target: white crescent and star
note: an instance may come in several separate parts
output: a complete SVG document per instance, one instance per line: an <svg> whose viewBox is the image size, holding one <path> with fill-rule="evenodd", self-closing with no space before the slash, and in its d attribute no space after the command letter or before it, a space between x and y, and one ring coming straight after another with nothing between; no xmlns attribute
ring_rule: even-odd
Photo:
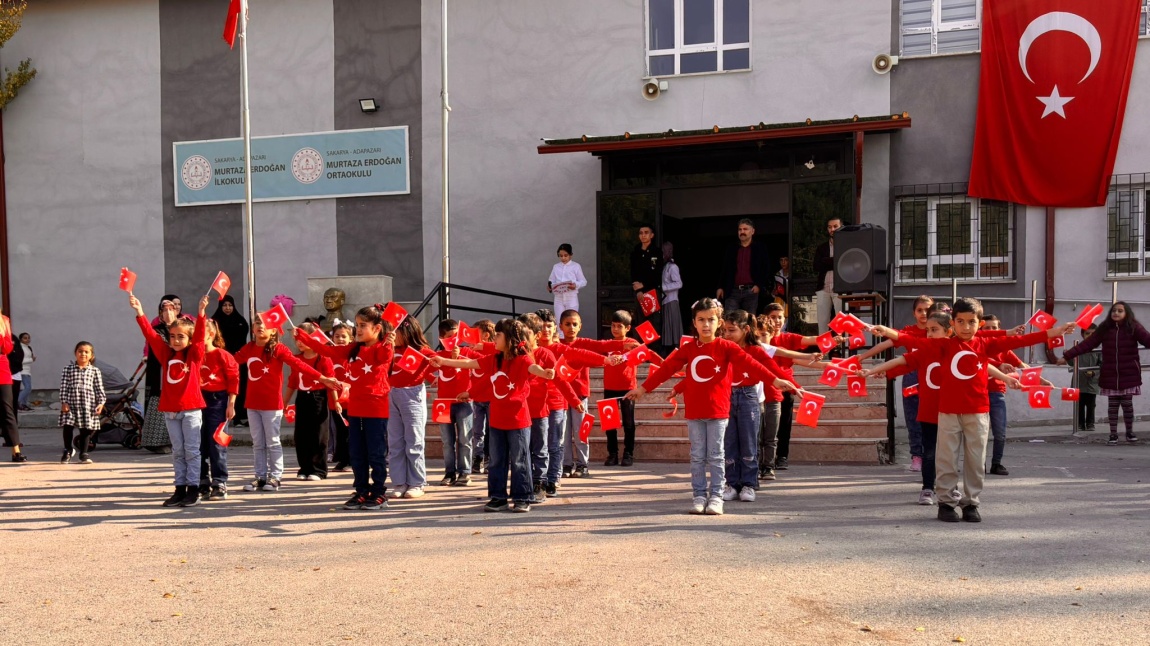
<svg viewBox="0 0 1150 646"><path fill-rule="evenodd" d="M925 382L930 389L937 390L941 389L933 381L931 376L934 369L941 366L939 362L934 362L929 364L925 372Z"/></svg>
<svg viewBox="0 0 1150 646"><path fill-rule="evenodd" d="M502 400L509 396L514 389L514 385L507 374L502 372L498 372L489 377L492 384L493 394L496 398ZM498 386L501 377L506 379L510 387L505 393L500 393Z"/></svg>
<svg viewBox="0 0 1150 646"><path fill-rule="evenodd" d="M658 304L657 300L648 293L644 293L643 298L643 308L647 313L654 312Z"/></svg>
<svg viewBox="0 0 1150 646"><path fill-rule="evenodd" d="M807 415L815 415L818 410L818 403L812 400L803 403L803 412Z"/></svg>
<svg viewBox="0 0 1150 646"><path fill-rule="evenodd" d="M173 359L168 362L166 373L166 381L171 384L176 384L181 383L186 375L188 374L189 370L185 362L177 359ZM172 368L175 366L179 366L182 370L179 379L172 379Z"/></svg>
<svg viewBox="0 0 1150 646"><path fill-rule="evenodd" d="M1039 390L1034 392L1034 399L1037 404L1041 404L1045 403L1046 395L1045 391Z"/></svg>
<svg viewBox="0 0 1150 646"><path fill-rule="evenodd" d="M849 381L849 388L851 393L855 393L862 394L864 383L861 379L857 380L853 379Z"/></svg>
<svg viewBox="0 0 1150 646"><path fill-rule="evenodd" d="M1090 64L1079 84L1085 81L1095 70L1100 60L1102 52L1102 41L1099 33L1092 23L1081 16L1073 13L1056 11L1044 14L1031 21L1021 36L1019 43L1019 62L1024 75L1030 82L1035 83L1029 72L1027 65L1027 56L1033 44L1041 36L1052 31L1063 31L1076 35L1088 46L1090 53ZM1062 97L1056 84L1050 96L1036 98L1045 105L1041 119L1052 114L1057 114L1065 119L1065 105L1076 97Z"/></svg>
<svg viewBox="0 0 1150 646"><path fill-rule="evenodd" d="M435 405L435 418L439 419L441 414L447 413L447 407L444 403L440 403Z"/></svg>
<svg viewBox="0 0 1150 646"><path fill-rule="evenodd" d="M966 374L961 372L959 365L962 358L967 355L978 358L975 352L964 350L955 354L952 359L950 369L955 378L962 380L968 380L974 377L977 373ZM981 364L978 364L979 371L981 368Z"/></svg>
<svg viewBox="0 0 1150 646"><path fill-rule="evenodd" d="M257 357L251 357L247 360L246 364L249 374L249 381L258 381L262 376L268 372L261 359ZM253 369L253 364L258 363L261 370L257 375L256 370Z"/></svg>
<svg viewBox="0 0 1150 646"><path fill-rule="evenodd" d="M440 381L452 381L455 377L457 373L457 369L445 367L440 369L439 376Z"/></svg>
<svg viewBox="0 0 1150 646"><path fill-rule="evenodd" d="M715 362L713 358L707 355L699 355L692 360L690 366L690 373L693 380L699 383L707 383L722 371ZM704 379L699 375L698 368L700 362L705 359L714 363L714 374L711 375Z"/></svg>

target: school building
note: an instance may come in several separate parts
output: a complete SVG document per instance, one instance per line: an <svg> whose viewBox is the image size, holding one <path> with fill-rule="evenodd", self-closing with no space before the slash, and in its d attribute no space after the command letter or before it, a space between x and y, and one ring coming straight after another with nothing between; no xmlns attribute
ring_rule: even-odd
<svg viewBox="0 0 1150 646"><path fill-rule="evenodd" d="M1150 317L1150 219L1150 121L1138 117L1150 103L1150 40L1140 40L1109 203L1094 209L1046 209L966 197L979 81L980 0L579 0L449 0L452 281L500 292L546 298L545 282L559 243L571 243L590 283L580 296L584 312L605 311L631 301L627 257L641 223L677 245L687 304L717 287L717 254L735 238L735 221L750 216L773 255L792 257L794 295L814 293L811 260L828 216L883 226L893 272L894 323L910 322L910 299L921 292L948 299L956 278L960 295L976 295L1009 325L1028 319L1032 293L1061 320L1116 293ZM150 310L163 292L180 293L188 309L221 268L238 280L243 276L241 208L238 204L177 206L173 144L240 136L240 53L220 41L228 0L38 0L30 5L19 33L0 52L4 67L30 56L39 74L3 113L8 298L15 327L32 331L45 379L69 358L72 343L86 337L109 361L132 368L141 345L114 277L125 264L140 274L137 292ZM441 278L440 1L433 0L251 0L249 30L252 134L262 136L406 126L409 184L402 194L259 202L254 209L259 300L283 293L305 301L307 276L390 275L397 301L420 301ZM889 70L875 71L880 55L893 56ZM363 98L375 99L379 110L363 111Z"/></svg>

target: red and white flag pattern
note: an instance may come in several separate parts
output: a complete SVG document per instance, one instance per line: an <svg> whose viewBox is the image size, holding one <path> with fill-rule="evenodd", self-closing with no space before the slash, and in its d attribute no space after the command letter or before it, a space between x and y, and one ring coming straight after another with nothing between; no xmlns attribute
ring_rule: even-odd
<svg viewBox="0 0 1150 646"><path fill-rule="evenodd" d="M1040 310L1035 312L1028 323L1038 330L1046 331L1053 327L1057 321L1054 317L1045 311Z"/></svg>
<svg viewBox="0 0 1150 646"><path fill-rule="evenodd" d="M425 355L408 345L398 362L398 367L408 372L415 372L426 359Z"/></svg>
<svg viewBox="0 0 1150 646"><path fill-rule="evenodd" d="M597 407L599 414L599 420L601 428L605 431L612 430L616 430L622 427L622 423L620 405L620 399L615 398L609 399L602 399L597 402Z"/></svg>
<svg viewBox="0 0 1150 646"><path fill-rule="evenodd" d="M1084 330L1090 327L1098 317L1105 310L1101 304L1096 304L1084 309L1076 320L1075 322L1077 326Z"/></svg>
<svg viewBox="0 0 1150 646"><path fill-rule="evenodd" d="M451 414L451 407L455 400L448 399L434 399L432 407L432 414L434 423L448 424L452 423Z"/></svg>
<svg viewBox="0 0 1150 646"><path fill-rule="evenodd" d="M591 414L585 414L579 429L579 438L581 442L586 443L589 439L591 431L596 420Z"/></svg>
<svg viewBox="0 0 1150 646"><path fill-rule="evenodd" d="M644 344L649 344L661 338L654 328L650 321L645 321L635 328L636 333Z"/></svg>
<svg viewBox="0 0 1150 646"><path fill-rule="evenodd" d="M868 396L866 378L858 376L849 376L847 382L849 397L864 397Z"/></svg>
<svg viewBox="0 0 1150 646"><path fill-rule="evenodd" d="M824 354L829 352L835 348L836 344L834 336L831 332L828 331L816 337L817 346Z"/></svg>
<svg viewBox="0 0 1150 646"><path fill-rule="evenodd" d="M653 289L639 294L638 299L644 315L649 316L661 309L658 297L656 290Z"/></svg>
<svg viewBox="0 0 1150 646"><path fill-rule="evenodd" d="M408 315L407 311L396 302L389 302L382 313L382 319L390 323L394 329L398 327Z"/></svg>
<svg viewBox="0 0 1150 646"><path fill-rule="evenodd" d="M228 447L232 440L232 436L226 432L227 420L220 423L213 434L213 440L221 446Z"/></svg>
<svg viewBox="0 0 1150 646"><path fill-rule="evenodd" d="M802 392L802 400L795 418L795 422L809 427L816 427L826 398L822 395L807 391Z"/></svg>
<svg viewBox="0 0 1150 646"><path fill-rule="evenodd" d="M228 275L221 270L213 282L212 287L219 295L219 300L221 300L226 294L232 284Z"/></svg>
<svg viewBox="0 0 1150 646"><path fill-rule="evenodd" d="M1032 387L1027 389L1029 405L1033 408L1051 408L1050 399L1052 388L1047 386Z"/></svg>
<svg viewBox="0 0 1150 646"><path fill-rule="evenodd" d="M275 306L268 310L258 314L259 317L265 328L282 330L283 325L290 322L290 318L281 302L277 302Z"/></svg>
<svg viewBox="0 0 1150 646"><path fill-rule="evenodd" d="M120 272L119 287L123 291L131 293L134 289L137 277L137 274L126 267L123 267Z"/></svg>

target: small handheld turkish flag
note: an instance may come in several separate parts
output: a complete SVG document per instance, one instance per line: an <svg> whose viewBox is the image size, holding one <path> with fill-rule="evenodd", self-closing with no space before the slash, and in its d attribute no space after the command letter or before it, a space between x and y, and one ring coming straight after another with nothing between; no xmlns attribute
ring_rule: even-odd
<svg viewBox="0 0 1150 646"><path fill-rule="evenodd" d="M660 310L660 305L656 290L653 289L646 292L642 292L638 297L639 302L644 315L649 316Z"/></svg>
<svg viewBox="0 0 1150 646"><path fill-rule="evenodd" d="M662 416L667 419L670 419L675 417L678 411L678 400L673 397L669 400L673 407L670 412L663 412Z"/></svg>
<svg viewBox="0 0 1150 646"><path fill-rule="evenodd" d="M398 363L399 367L408 372L415 372L426 359L423 354L408 345Z"/></svg>
<svg viewBox="0 0 1150 646"><path fill-rule="evenodd" d="M822 395L804 390L801 404L798 412L795 418L796 423L811 427L816 427L826 398Z"/></svg>
<svg viewBox="0 0 1150 646"><path fill-rule="evenodd" d="M1037 330L1041 330L1045 331L1050 329L1057 321L1053 316L1044 311L1040 310L1034 313L1034 314L1028 322L1028 324L1034 326Z"/></svg>
<svg viewBox="0 0 1150 646"><path fill-rule="evenodd" d="M852 397L866 397L868 394L866 380L864 377L854 376L850 376L847 381L849 396Z"/></svg>
<svg viewBox="0 0 1150 646"><path fill-rule="evenodd" d="M839 311L832 320L828 323L828 327L840 334L851 334L851 335L865 331L867 326L864 322L852 314L847 314Z"/></svg>
<svg viewBox="0 0 1150 646"><path fill-rule="evenodd" d="M866 340L862 331L858 329L858 331L851 333L848 344L848 348L852 350L860 349L866 345Z"/></svg>
<svg viewBox="0 0 1150 646"><path fill-rule="evenodd" d="M133 291L137 276L136 274L126 267L123 267L120 272L119 287L123 291L131 293Z"/></svg>
<svg viewBox="0 0 1150 646"><path fill-rule="evenodd" d="M824 370L818 382L832 387L837 387L844 375L845 371L842 367L836 364L829 364Z"/></svg>
<svg viewBox="0 0 1150 646"><path fill-rule="evenodd" d="M389 302L382 313L382 319L390 323L394 329L398 327L408 315L407 311L396 302Z"/></svg>
<svg viewBox="0 0 1150 646"><path fill-rule="evenodd" d="M1096 304L1083 310L1075 322L1077 326L1084 330L1094 323L1095 319L1103 312L1103 306L1100 304Z"/></svg>
<svg viewBox="0 0 1150 646"><path fill-rule="evenodd" d="M902 391L903 397L906 398L914 396L918 396L919 392L917 384L904 387Z"/></svg>
<svg viewBox="0 0 1150 646"><path fill-rule="evenodd" d="M296 419L296 408L294 404L286 406L283 412L283 419L288 423L295 423Z"/></svg>
<svg viewBox="0 0 1150 646"><path fill-rule="evenodd" d="M440 338L440 342L443 348L448 352L452 352L458 347L459 339L458 334L450 337L444 337Z"/></svg>
<svg viewBox="0 0 1150 646"><path fill-rule="evenodd" d="M232 440L232 436L226 432L227 420L220 423L213 434L213 440L221 446L225 447L229 446Z"/></svg>
<svg viewBox="0 0 1150 646"><path fill-rule="evenodd" d="M565 382L569 382L576 378L578 371L572 368L567 362L565 357L561 356L556 363L554 368L556 375L556 377Z"/></svg>
<svg viewBox="0 0 1150 646"><path fill-rule="evenodd" d="M1050 349L1060 348L1065 346L1065 340L1060 334L1059 336L1051 337L1047 339L1046 344Z"/></svg>
<svg viewBox="0 0 1150 646"><path fill-rule="evenodd" d="M645 346L638 346L624 354L627 364L633 366L638 366L645 362L650 361L651 353L650 349Z"/></svg>
<svg viewBox="0 0 1150 646"><path fill-rule="evenodd" d="M259 317L265 328L269 328L276 329L282 332L282 328L285 323L290 323L290 318L283 306L282 302L277 302L275 306L268 310L257 315Z"/></svg>
<svg viewBox="0 0 1150 646"><path fill-rule="evenodd" d="M694 342L697 339L693 336L689 336L685 335L680 338L679 346L677 347L681 348L685 347Z"/></svg>
<svg viewBox="0 0 1150 646"><path fill-rule="evenodd" d="M1061 401L1080 401L1080 390L1077 388L1062 388Z"/></svg>
<svg viewBox="0 0 1150 646"><path fill-rule="evenodd" d="M1020 384L1025 387L1039 386L1041 382L1042 366L1021 369L1021 374L1019 380Z"/></svg>
<svg viewBox="0 0 1150 646"><path fill-rule="evenodd" d="M332 344L331 340L317 325L312 332L307 337L316 344L320 346L326 346Z"/></svg>
<svg viewBox="0 0 1150 646"><path fill-rule="evenodd" d="M212 284L212 288L218 292L220 301L225 296L231 285L231 280L225 272L220 271Z"/></svg>
<svg viewBox="0 0 1150 646"><path fill-rule="evenodd" d="M241 0L231 0L229 4L228 12L224 27L223 36L224 41L228 43L230 48L234 48L234 44L241 12Z"/></svg>
<svg viewBox="0 0 1150 646"><path fill-rule="evenodd" d="M579 429L579 438L581 442L586 443L589 439L592 428L596 420L591 414L585 414Z"/></svg>
<svg viewBox="0 0 1150 646"><path fill-rule="evenodd" d="M605 431L619 429L622 425L620 406L620 399L616 398L599 400L597 403L601 428Z"/></svg>
<svg viewBox="0 0 1150 646"><path fill-rule="evenodd" d="M832 363L837 365L840 368L847 372L854 372L861 368L861 361L857 355L846 358L832 361Z"/></svg>
<svg viewBox="0 0 1150 646"><path fill-rule="evenodd" d="M827 353L834 349L836 345L833 334L829 331L820 335L816 338L817 346L823 353Z"/></svg>
<svg viewBox="0 0 1150 646"><path fill-rule="evenodd" d="M452 423L451 414L451 407L455 400L448 399L435 399L432 406L433 422L438 423L448 424Z"/></svg>
<svg viewBox="0 0 1150 646"><path fill-rule="evenodd" d="M1032 408L1051 408L1050 400L1050 396L1052 388L1048 386L1033 387L1028 389L1028 397L1029 403Z"/></svg>
<svg viewBox="0 0 1150 646"><path fill-rule="evenodd" d="M481 333L479 329L469 326L465 323L461 323L458 334L459 340L464 343L472 345L478 345L481 341Z"/></svg>
<svg viewBox="0 0 1150 646"><path fill-rule="evenodd" d="M650 321L646 321L635 328L635 331L644 344L649 344L661 338L654 328Z"/></svg>

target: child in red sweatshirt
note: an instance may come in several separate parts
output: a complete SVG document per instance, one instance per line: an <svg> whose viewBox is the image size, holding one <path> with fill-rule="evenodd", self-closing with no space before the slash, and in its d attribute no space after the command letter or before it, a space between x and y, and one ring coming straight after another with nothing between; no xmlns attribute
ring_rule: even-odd
<svg viewBox="0 0 1150 646"><path fill-rule="evenodd" d="M205 401L201 431L201 454L200 495L203 500L218 500L227 498L227 481L229 475L227 465L227 448L215 441L215 433L220 424L230 420L235 416L235 401L239 392L240 381L238 364L233 356L225 349L225 343L215 319L208 318L205 322L205 355L200 376L201 391Z"/></svg>
<svg viewBox="0 0 1150 646"><path fill-rule="evenodd" d="M297 480L314 481L326 479L328 474L327 457L330 434L328 430L328 415L329 393L337 395L323 386L318 380L307 377L293 367L285 387L284 401L288 403L295 394L296 418L294 436L298 467ZM295 358L308 365L324 376L334 377L334 367L331 359L319 355L312 347L318 344L305 336L296 336L296 345L300 351ZM312 322L305 322L299 327L302 332L311 334L319 328Z"/></svg>
<svg viewBox="0 0 1150 646"><path fill-rule="evenodd" d="M603 466L633 466L635 445L635 402L624 398L621 402L621 412L624 435L624 445L622 461L620 462L618 450L618 430L606 430L608 456ZM626 393L635 388L637 384L637 366L627 361L623 360L610 363L603 369L604 389L604 398L625 397ZM611 327L612 337L617 341L624 341L631 329L632 321L631 312L624 310L619 310L613 313ZM657 367L663 364L663 358L652 350L644 353L643 361ZM625 356L619 353L612 353L608 356Z"/></svg>
<svg viewBox="0 0 1150 646"><path fill-rule="evenodd" d="M389 405L388 442L388 464L393 487L388 495L394 498L414 499L424 495L427 482L425 448L425 436L427 409L425 383L433 378L434 368L425 358L434 355L417 320L408 316L396 329L396 349L388 379L391 385ZM424 356L413 371L402 367L402 357L409 350Z"/></svg>

